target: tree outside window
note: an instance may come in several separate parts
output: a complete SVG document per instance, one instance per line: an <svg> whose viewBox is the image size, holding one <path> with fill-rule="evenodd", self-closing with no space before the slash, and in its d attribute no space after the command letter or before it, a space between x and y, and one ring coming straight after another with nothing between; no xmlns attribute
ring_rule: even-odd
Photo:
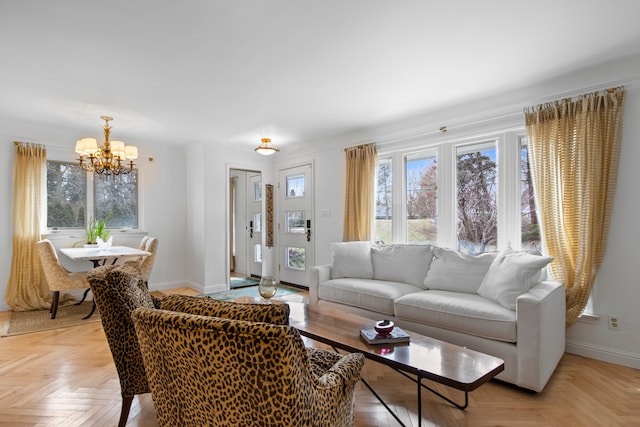
<svg viewBox="0 0 640 427"><path fill-rule="evenodd" d="M497 221L498 217L497 200L497 169L495 145L491 143L478 146L464 147L458 148L457 161L457 227L458 249L462 252L472 254L483 253L495 249L497 245Z"/></svg>

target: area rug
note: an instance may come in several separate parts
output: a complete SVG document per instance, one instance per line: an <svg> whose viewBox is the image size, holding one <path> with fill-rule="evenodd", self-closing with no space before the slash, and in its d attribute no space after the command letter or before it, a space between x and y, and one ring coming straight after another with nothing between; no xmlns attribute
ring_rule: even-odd
<svg viewBox="0 0 640 427"><path fill-rule="evenodd" d="M55 319L50 319L50 314L49 309L25 311L12 311L8 320L4 322L4 326L0 336L4 337L8 336L25 334L55 329L63 328L100 321L100 315L97 309L89 319L81 320L91 311L92 301L86 301L79 305L71 305L58 308L57 314Z"/></svg>
<svg viewBox="0 0 640 427"><path fill-rule="evenodd" d="M252 278L231 278L230 288L233 288L231 289L249 286L254 286L260 283L259 282L259 281Z"/></svg>
<svg viewBox="0 0 640 427"><path fill-rule="evenodd" d="M260 298L258 290L258 286L251 286L242 288L208 294L204 295L219 300L231 300L242 297L253 297ZM280 285L277 290L276 295L272 298L278 298L299 293L301 290L296 288Z"/></svg>

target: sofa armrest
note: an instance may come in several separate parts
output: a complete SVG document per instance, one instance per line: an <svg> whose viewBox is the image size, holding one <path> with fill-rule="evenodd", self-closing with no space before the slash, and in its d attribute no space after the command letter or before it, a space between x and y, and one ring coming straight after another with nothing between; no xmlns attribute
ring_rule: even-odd
<svg viewBox="0 0 640 427"><path fill-rule="evenodd" d="M561 283L554 281L542 281L517 299L516 315L517 323L518 369L518 385L537 391L541 391L555 369L565 350L565 313L565 288Z"/></svg>
<svg viewBox="0 0 640 427"><path fill-rule="evenodd" d="M314 305L318 303L318 292L320 284L330 280L331 276L331 264L327 264L323 265L315 266L310 269L309 286L309 304Z"/></svg>

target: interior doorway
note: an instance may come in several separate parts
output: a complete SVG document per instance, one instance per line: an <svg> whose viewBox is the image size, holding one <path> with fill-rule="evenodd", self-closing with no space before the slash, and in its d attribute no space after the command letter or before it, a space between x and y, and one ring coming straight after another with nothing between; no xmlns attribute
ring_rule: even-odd
<svg viewBox="0 0 640 427"><path fill-rule="evenodd" d="M237 169L229 169L229 228L230 288L235 288L254 285L258 284L262 273L262 232L263 226L262 203L262 181L261 172L257 171Z"/></svg>

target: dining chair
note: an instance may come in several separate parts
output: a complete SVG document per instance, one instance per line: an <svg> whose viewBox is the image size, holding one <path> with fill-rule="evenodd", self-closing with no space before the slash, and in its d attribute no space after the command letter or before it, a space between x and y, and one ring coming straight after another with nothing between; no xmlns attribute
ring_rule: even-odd
<svg viewBox="0 0 640 427"><path fill-rule="evenodd" d="M313 366L315 360L310 358L298 330L291 326L196 315L156 309L138 308L132 314L160 426L190 425L195 426L328 426L341 427L354 426L354 390L364 363L364 356L360 353L340 354L325 350L324 366Z"/></svg>
<svg viewBox="0 0 640 427"><path fill-rule="evenodd" d="M144 236L140 244L140 249L151 253L151 255L144 257L140 257L138 261L141 269L142 270L143 280L146 286L148 287L148 281L149 281L156 255L158 246L158 239L154 237L148 236Z"/></svg>
<svg viewBox="0 0 640 427"><path fill-rule="evenodd" d="M60 297L60 292L77 289L86 289L82 299L78 304L82 303L86 297L89 289L89 284L87 280L87 272L70 272L60 264L56 251L51 241L46 238L37 242L37 249L47 285L52 293L52 301L50 309L51 319L56 318Z"/></svg>

